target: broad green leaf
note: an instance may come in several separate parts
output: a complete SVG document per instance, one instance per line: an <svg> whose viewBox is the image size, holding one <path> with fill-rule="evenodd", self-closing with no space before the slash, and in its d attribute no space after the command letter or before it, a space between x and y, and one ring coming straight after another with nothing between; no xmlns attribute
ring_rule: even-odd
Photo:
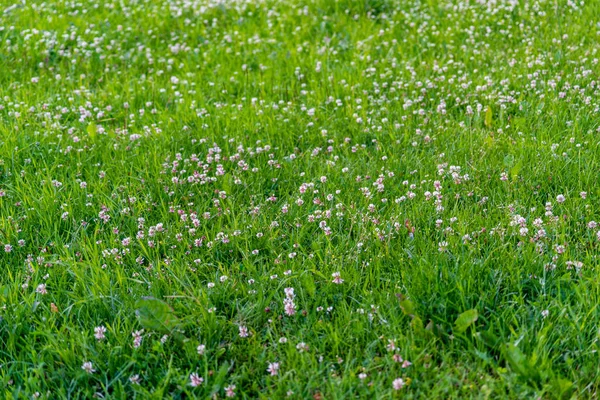
<svg viewBox="0 0 600 400"><path fill-rule="evenodd" d="M314 281L312 274L308 273L309 274L304 274L303 277L302 282L303 280L304 287L307 292L311 297L315 295L316 289Z"/></svg>
<svg viewBox="0 0 600 400"><path fill-rule="evenodd" d="M512 154L508 154L504 157L503 162L504 166L509 167L510 167L514 164L515 158Z"/></svg>
<svg viewBox="0 0 600 400"><path fill-rule="evenodd" d="M494 144L494 140L492 136L490 135L488 135L484 140L484 144L485 144L487 148L491 148Z"/></svg>
<svg viewBox="0 0 600 400"><path fill-rule="evenodd" d="M434 337L434 334L431 329L426 329L423 322L421 318L417 316L415 316L412 320L410 324L410 325L413 330L414 334L418 337L425 339L430 339Z"/></svg>
<svg viewBox="0 0 600 400"><path fill-rule="evenodd" d="M524 377L528 377L529 375L528 371L529 365L527 358L521 351L518 347L512 344L506 344L506 356L507 360L513 371L520 375Z"/></svg>
<svg viewBox="0 0 600 400"><path fill-rule="evenodd" d="M0 286L0 298L8 298L10 291L10 289L8 285L3 285L5 286Z"/></svg>
<svg viewBox="0 0 600 400"><path fill-rule="evenodd" d="M567 391L572 388L573 384L572 382L567 379L559 377L555 379L553 379L553 385L556 389L559 394L563 394Z"/></svg>
<svg viewBox="0 0 600 400"><path fill-rule="evenodd" d="M513 166L510 170L510 174L513 180L517 178L522 166L522 162L520 160L518 163Z"/></svg>
<svg viewBox="0 0 600 400"><path fill-rule="evenodd" d="M92 140L93 140L96 138L97 130L97 126L94 122L90 122L87 127L87 132Z"/></svg>
<svg viewBox="0 0 600 400"><path fill-rule="evenodd" d="M424 325L422 320L418 317L414 317L411 322L410 324L414 332L419 335L422 335L425 331Z"/></svg>
<svg viewBox="0 0 600 400"><path fill-rule="evenodd" d="M147 329L157 331L163 333L169 333L180 323L168 304L158 299L150 297L146 297L137 301L136 306L136 313L139 321L142 326Z"/></svg>
<svg viewBox="0 0 600 400"><path fill-rule="evenodd" d="M466 311L459 315L455 322L454 332L458 333L462 333L466 331L468 327L472 325L478 318L478 311L475 309L471 309Z"/></svg>
<svg viewBox="0 0 600 400"><path fill-rule="evenodd" d="M490 347L495 348L500 344L500 339L490 330L480 332L479 337L484 343Z"/></svg>
<svg viewBox="0 0 600 400"><path fill-rule="evenodd" d="M490 106L488 106L485 114L485 118L484 122L486 127L491 127L493 119L493 117L492 110Z"/></svg>
<svg viewBox="0 0 600 400"><path fill-rule="evenodd" d="M408 316L413 317L415 316L415 309L413 303L407 298L403 295L399 293L396 295L400 301L400 307L404 314Z"/></svg>

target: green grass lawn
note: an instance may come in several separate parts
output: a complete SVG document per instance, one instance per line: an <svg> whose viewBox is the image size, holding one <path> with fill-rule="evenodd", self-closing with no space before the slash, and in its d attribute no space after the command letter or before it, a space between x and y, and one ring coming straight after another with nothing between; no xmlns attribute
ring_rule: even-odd
<svg viewBox="0 0 600 400"><path fill-rule="evenodd" d="M519 399L598 398L600 383L600 267L600 80L600 0L93 0L0 0L0 395L6 399L131 398L394 399Z"/></svg>

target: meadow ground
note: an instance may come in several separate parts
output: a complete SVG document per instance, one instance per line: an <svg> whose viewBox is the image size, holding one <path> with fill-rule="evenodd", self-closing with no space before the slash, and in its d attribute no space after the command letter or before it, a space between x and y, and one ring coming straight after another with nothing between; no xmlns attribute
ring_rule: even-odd
<svg viewBox="0 0 600 400"><path fill-rule="evenodd" d="M0 394L6 398L267 398L271 399L424 398L597 398L600 375L600 283L598 257L600 246L600 0L251 0L0 1Z"/></svg>

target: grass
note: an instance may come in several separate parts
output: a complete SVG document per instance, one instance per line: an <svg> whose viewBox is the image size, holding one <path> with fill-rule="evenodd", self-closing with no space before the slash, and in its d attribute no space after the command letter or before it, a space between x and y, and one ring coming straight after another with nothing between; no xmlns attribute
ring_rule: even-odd
<svg viewBox="0 0 600 400"><path fill-rule="evenodd" d="M600 247L599 169L600 1L329 0L52 1L0 2L0 361L0 393L6 398L289 398L293 399L398 398L597 398L599 382L600 284L597 254Z"/></svg>

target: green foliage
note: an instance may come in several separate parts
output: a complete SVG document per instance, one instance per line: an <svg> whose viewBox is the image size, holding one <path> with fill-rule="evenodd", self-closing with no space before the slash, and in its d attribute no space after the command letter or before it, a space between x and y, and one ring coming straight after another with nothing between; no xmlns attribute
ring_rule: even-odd
<svg viewBox="0 0 600 400"><path fill-rule="evenodd" d="M224 398L233 391L237 398L344 399L348 398L535 399L595 398L600 388L599 339L600 162L599 1L327 0L212 0L76 1L0 1L0 395L15 399L110 398Z"/></svg>
<svg viewBox="0 0 600 400"><path fill-rule="evenodd" d="M475 309L470 309L460 314L456 320L454 324L454 332L459 333L463 333L472 325L477 321L478 317L478 311Z"/></svg>
<svg viewBox="0 0 600 400"><path fill-rule="evenodd" d="M163 301L150 297L145 297L140 299L136 303L136 315L142 327L162 333L170 333L180 324L172 309Z"/></svg>

